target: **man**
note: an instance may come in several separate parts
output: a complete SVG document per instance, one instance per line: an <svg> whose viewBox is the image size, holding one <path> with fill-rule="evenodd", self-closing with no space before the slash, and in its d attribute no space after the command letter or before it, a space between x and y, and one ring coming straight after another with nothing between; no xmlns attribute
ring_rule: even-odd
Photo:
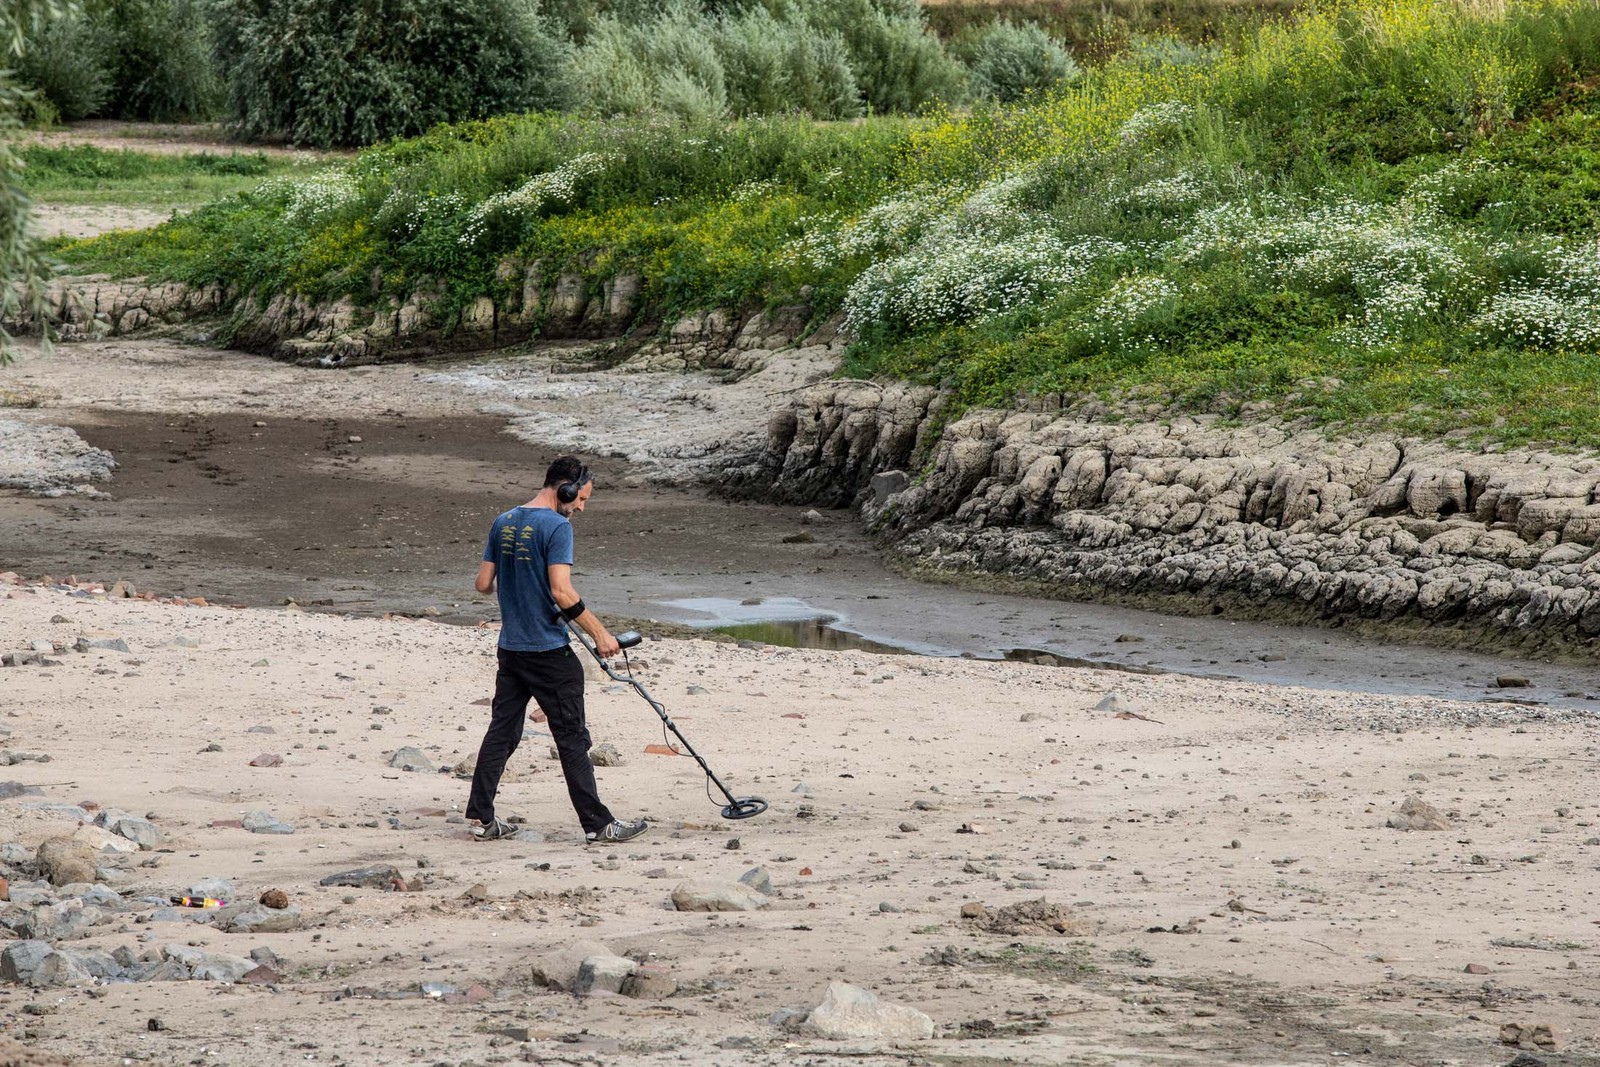
<svg viewBox="0 0 1600 1067"><path fill-rule="evenodd" d="M592 742L585 722L583 666L570 645L564 620L573 622L589 636L603 659L616 654L620 646L594 613L588 610L572 585L573 534L570 516L583 511L593 491L592 473L576 457L562 456L549 465L542 489L532 500L495 518L474 587L481 595L497 590L502 619L491 721L480 747L466 814L480 824L473 832L476 840L489 841L514 837L516 828L495 816L494 802L505 765L520 743L529 699L536 701L554 736L572 805L589 843L616 843L636 837L648 828L646 820L617 821L599 798L589 751Z"/></svg>

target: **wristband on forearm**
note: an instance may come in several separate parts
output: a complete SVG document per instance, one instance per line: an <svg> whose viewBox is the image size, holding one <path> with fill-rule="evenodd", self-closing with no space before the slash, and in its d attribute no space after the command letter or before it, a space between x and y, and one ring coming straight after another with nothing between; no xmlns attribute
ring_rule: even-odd
<svg viewBox="0 0 1600 1067"><path fill-rule="evenodd" d="M587 610L585 604L581 598L575 603L569 607L562 609L561 613L564 619L569 622L575 620Z"/></svg>

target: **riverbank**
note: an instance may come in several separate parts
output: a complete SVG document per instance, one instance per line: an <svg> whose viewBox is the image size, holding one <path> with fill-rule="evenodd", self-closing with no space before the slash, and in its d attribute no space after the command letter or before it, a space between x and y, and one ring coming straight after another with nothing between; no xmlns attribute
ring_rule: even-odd
<svg viewBox="0 0 1600 1067"><path fill-rule="evenodd" d="M49 755L7 773L41 793L3 801L0 836L26 850L75 827L71 807L145 815L161 835L157 851L99 858L122 904L66 948L148 954L176 944L216 958L271 954L265 984L73 982L4 999L0 1013L39 1050L90 1059L205 1056L212 1063L387 1062L402 1045L428 1060L593 1054L612 1062L774 1063L846 1052L866 1064L954 1056L968 1062L1058 1063L1076 1056L1127 1063L1306 1062L1344 1052L1374 1063L1497 1062L1514 1054L1501 1037L1547 1026L1564 1063L1591 1064L1600 1023L1600 979L1587 900L1598 848L1592 797L1600 733L1590 720L1525 709L1171 677L1118 677L1118 709L1096 710L1112 688L1105 673L1011 663L928 660L665 640L644 647L640 675L736 792L765 794L773 809L743 824L718 820L691 761L650 754L660 726L633 694L591 686L592 728L623 760L598 772L614 806L656 820L647 838L603 854L580 847L539 726L514 761L501 804L530 827L529 839L494 847L471 843L456 816L466 785L448 774L390 767L403 747L446 769L472 756L492 675L493 629L107 599L90 589L6 585L0 596L0 643L121 639L129 649L50 653L57 666L1 667L9 749ZM936 1037L831 1040L772 1021L816 1007L830 981L845 981L927 1015ZM657 980L646 999L564 995L544 989L531 966L580 941L635 959ZM279 888L295 915L254 934L158 916L152 903L207 879L226 879L239 901ZM774 890L763 908L714 917L671 909L672 890L691 878L726 883L763 866ZM961 909L982 903L986 915L1042 898L1059 908L1064 935L1043 924L985 929ZM393 863L408 891L319 886L330 874ZM1437 808L1448 829L1403 831L1384 825L1414 793ZM294 834L249 833L235 822L264 810ZM6 861L14 897L31 875L19 851Z"/></svg>
<svg viewBox="0 0 1600 1067"><path fill-rule="evenodd" d="M1257 625L1227 617L1181 617L908 581L894 571L849 510L730 501L697 487L661 485L703 477L741 441L757 440L769 406L788 394L785 365L726 384L703 372L584 369L569 347L450 362L329 370L283 365L236 353L145 339L65 345L47 360L31 351L3 374L10 387L38 397L39 407L11 410L12 421L73 435L87 456L115 457L109 480L88 482L92 495L0 495L0 564L30 577L74 574L162 594L204 597L214 603L278 606L291 599L315 612L421 615L472 625L495 616L495 606L469 589L488 518L528 495L549 457L566 447L592 456L603 490L582 521L579 574L585 596L611 616L723 625L770 619L827 619L833 630L932 655L1047 657L1114 670L1171 671L1295 685L1592 709L1600 692L1600 670L1590 663L1459 652L1443 658L1430 647L1337 631ZM1502 689L1500 677L1525 679L1528 685ZM833 484L848 496L855 486L843 476Z"/></svg>

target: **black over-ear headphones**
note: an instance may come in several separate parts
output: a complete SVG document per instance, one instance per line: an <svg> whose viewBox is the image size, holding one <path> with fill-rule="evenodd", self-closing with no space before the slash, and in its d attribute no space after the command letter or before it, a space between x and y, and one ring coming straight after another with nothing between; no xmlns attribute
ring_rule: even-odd
<svg viewBox="0 0 1600 1067"><path fill-rule="evenodd" d="M586 465L580 465L579 471L575 479L564 483L558 486L556 491L558 500L564 504L570 504L575 502L583 486L592 480L592 475Z"/></svg>

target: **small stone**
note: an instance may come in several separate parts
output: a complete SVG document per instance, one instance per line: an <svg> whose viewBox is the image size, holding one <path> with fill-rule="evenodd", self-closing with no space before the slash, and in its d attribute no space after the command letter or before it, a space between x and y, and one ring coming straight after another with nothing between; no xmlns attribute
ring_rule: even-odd
<svg viewBox="0 0 1600 1067"><path fill-rule="evenodd" d="M403 884L404 880L396 866L383 864L339 872L321 879L319 884L325 886L359 887L390 890L398 883Z"/></svg>
<svg viewBox="0 0 1600 1067"><path fill-rule="evenodd" d="M974 919L983 917L986 914L987 910L983 904L978 902L968 902L963 904L960 910L960 917L964 919Z"/></svg>
<svg viewBox="0 0 1600 1067"><path fill-rule="evenodd" d="M679 884L673 891L671 897L675 909L679 911L749 911L764 907L767 903L767 896L743 882L730 884L706 881L690 881Z"/></svg>
<svg viewBox="0 0 1600 1067"><path fill-rule="evenodd" d="M730 838L725 844L724 848L727 850L739 850L741 847L741 841L737 838Z"/></svg>
<svg viewBox="0 0 1600 1067"><path fill-rule="evenodd" d="M746 871L740 876L739 881L764 895L770 896L773 891L771 879L769 873L765 867L759 866Z"/></svg>
<svg viewBox="0 0 1600 1067"><path fill-rule="evenodd" d="M912 833L919 832L919 828L913 824L908 822L901 822L898 827L899 831L903 833Z"/></svg>
<svg viewBox="0 0 1600 1067"><path fill-rule="evenodd" d="M1106 694L1095 706L1093 710L1118 714L1134 710L1131 704L1120 692L1112 691Z"/></svg>
<svg viewBox="0 0 1600 1067"><path fill-rule="evenodd" d="M612 767L622 765L623 759L617 748L609 742L605 742L590 748L589 757L592 765L598 767Z"/></svg>
<svg viewBox="0 0 1600 1067"><path fill-rule="evenodd" d="M281 821L266 811L254 811L245 815L241 822L242 828L252 833L280 835L293 834L295 830L294 826Z"/></svg>
<svg viewBox="0 0 1600 1067"><path fill-rule="evenodd" d="M1390 816L1386 824L1390 828L1403 830L1438 831L1452 829L1449 821L1435 808L1413 795L1405 800L1396 814Z"/></svg>
<svg viewBox="0 0 1600 1067"><path fill-rule="evenodd" d="M1531 685L1531 679L1525 676L1510 674L1498 675L1495 681L1495 685L1500 688L1512 688L1527 687Z"/></svg>
<svg viewBox="0 0 1600 1067"><path fill-rule="evenodd" d="M676 994L678 987L676 980L654 968L639 967L623 981L620 991L623 995L631 998L656 1000L668 998Z"/></svg>
<svg viewBox="0 0 1600 1067"><path fill-rule="evenodd" d="M264 891L259 898L259 903L268 908L277 910L286 909L289 905L289 900L285 891L275 888Z"/></svg>
<svg viewBox="0 0 1600 1067"><path fill-rule="evenodd" d="M596 955L585 958L579 965L572 991L579 995L588 995L598 991L614 993L621 993L625 981L634 974L638 966L633 960L613 955Z"/></svg>
<svg viewBox="0 0 1600 1067"><path fill-rule="evenodd" d="M887 1003L869 991L841 982L832 982L823 1000L806 1018L804 1028L825 1038L851 1040L926 1040L933 1036L933 1022L929 1016L915 1008Z"/></svg>
<svg viewBox="0 0 1600 1067"><path fill-rule="evenodd" d="M429 759L417 748L410 746L405 746L395 752L388 762L390 767L411 772L433 773L435 768Z"/></svg>
<svg viewBox="0 0 1600 1067"><path fill-rule="evenodd" d="M146 1026L147 1031L154 1032L159 1032L167 1030L167 1024L159 1017L152 1017L147 1019Z"/></svg>
<svg viewBox="0 0 1600 1067"><path fill-rule="evenodd" d="M248 765L253 767L264 768L269 768L282 766L283 762L282 756L271 753L262 753L249 761Z"/></svg>
<svg viewBox="0 0 1600 1067"><path fill-rule="evenodd" d="M1475 963L1469 963L1464 968L1464 973L1478 975L1482 975L1490 973L1490 968L1484 965Z"/></svg>

